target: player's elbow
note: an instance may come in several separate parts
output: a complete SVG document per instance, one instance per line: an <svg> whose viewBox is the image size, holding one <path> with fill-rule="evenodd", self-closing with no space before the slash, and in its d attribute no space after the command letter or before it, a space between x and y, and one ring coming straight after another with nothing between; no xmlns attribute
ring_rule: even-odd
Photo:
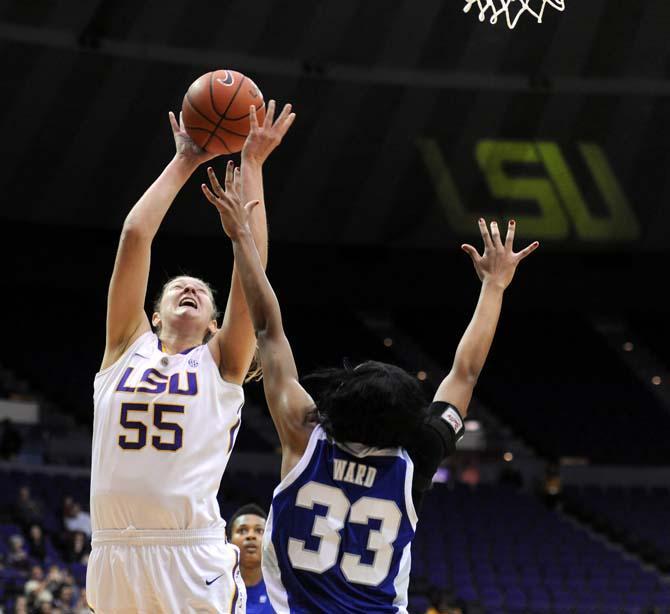
<svg viewBox="0 0 670 614"><path fill-rule="evenodd" d="M283 339L284 333L281 318L277 319L271 311L268 315L267 311L260 308L259 313L253 315L254 328L257 340L259 344L263 343L268 344Z"/></svg>
<svg viewBox="0 0 670 614"><path fill-rule="evenodd" d="M257 342L260 347L266 347L274 341L276 340L276 335L273 334L272 328L267 320L262 320L255 324L255 331Z"/></svg>
<svg viewBox="0 0 670 614"><path fill-rule="evenodd" d="M131 214L125 219L121 234L121 242L130 242L151 240L153 237L153 233L149 233L144 225Z"/></svg>
<svg viewBox="0 0 670 614"><path fill-rule="evenodd" d="M473 389L475 387L480 376L481 370L477 365L465 361L461 361L454 364L452 371L456 378Z"/></svg>

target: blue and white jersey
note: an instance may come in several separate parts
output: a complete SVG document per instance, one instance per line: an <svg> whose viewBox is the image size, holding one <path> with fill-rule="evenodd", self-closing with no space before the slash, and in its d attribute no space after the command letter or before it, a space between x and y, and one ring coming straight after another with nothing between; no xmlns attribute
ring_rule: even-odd
<svg viewBox="0 0 670 614"><path fill-rule="evenodd" d="M321 427L316 426L303 457L276 488L264 536L263 574L270 599L277 613L361 613L406 612L411 557L410 548L415 532L417 517L412 498L413 463L405 450L398 448L379 449L356 444L340 444L329 440Z"/></svg>

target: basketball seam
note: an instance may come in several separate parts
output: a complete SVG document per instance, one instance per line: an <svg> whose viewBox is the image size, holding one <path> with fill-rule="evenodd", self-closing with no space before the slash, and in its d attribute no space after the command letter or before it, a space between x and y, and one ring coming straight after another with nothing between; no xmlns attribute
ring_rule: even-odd
<svg viewBox="0 0 670 614"><path fill-rule="evenodd" d="M221 122L225 119L225 115L229 109L233 102L242 85L246 79L245 75L241 80L236 90L232 96L227 107L222 115L221 114L219 120L216 124L214 130L210 134L210 136L204 144L202 149L205 149L220 126ZM224 144L230 153L230 148L228 148L227 144L219 137L218 137ZM210 92L210 96L212 96L212 92ZM212 106L213 104L213 97L212 99Z"/></svg>
<svg viewBox="0 0 670 614"><path fill-rule="evenodd" d="M233 152L232 152L230 148L222 137L215 133L210 133L210 139L208 139L207 143L211 142L211 138L215 138L219 140L224 146L228 151L228 153L232 155Z"/></svg>
<svg viewBox="0 0 670 614"><path fill-rule="evenodd" d="M208 129L194 126L186 126L187 130L204 132L217 139L221 141L224 146L228 151L231 155L233 153L230 148L227 144L224 139L217 134L212 134ZM210 138L207 142L208 142L212 139Z"/></svg>
<svg viewBox="0 0 670 614"><path fill-rule="evenodd" d="M245 138L249 135L242 134L234 131L233 131L222 126L220 126L217 130L223 131L233 135Z"/></svg>
<svg viewBox="0 0 670 614"><path fill-rule="evenodd" d="M229 117L226 117L227 120L232 121L238 121L246 118L250 116L250 113L246 113L248 114L242 116L233 118ZM260 110L265 108L265 103L263 100L263 104L259 107L256 107L257 114Z"/></svg>
<svg viewBox="0 0 670 614"><path fill-rule="evenodd" d="M208 117L195 106L191 100L188 92L187 92L185 97L190 106L192 107L195 112L205 119L210 123L216 125L216 122L215 122Z"/></svg>
<svg viewBox="0 0 670 614"><path fill-rule="evenodd" d="M199 131L207 132L208 134L210 133L209 129L196 126L191 126L187 125L184 127L188 130Z"/></svg>

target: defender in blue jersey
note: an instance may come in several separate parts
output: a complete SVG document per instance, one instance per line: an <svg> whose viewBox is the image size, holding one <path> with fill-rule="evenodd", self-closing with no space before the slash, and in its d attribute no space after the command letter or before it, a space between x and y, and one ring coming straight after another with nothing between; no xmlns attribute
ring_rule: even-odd
<svg viewBox="0 0 670 614"><path fill-rule="evenodd" d="M330 369L311 376L316 403L300 384L290 345L284 333L278 302L264 272L247 222L255 203L241 204L231 182L217 197L204 187L206 196L219 210L224 229L233 242L236 263L257 335L267 401L282 444L281 482L275 490L264 538L263 574L273 607L279 613L362 613L406 612L411 555L410 549L417 522L417 508L439 463L452 452L463 431L463 419L495 333L505 288L509 285L519 262L538 247L537 241L518 253L512 251L515 223L510 221L504 244L495 221L489 230L483 218L478 221L485 248L482 256L470 244L462 247L471 257L483 287L473 318L457 348L452 370L439 386L433 402L427 409L417 380L396 366L370 361L353 368Z"/></svg>

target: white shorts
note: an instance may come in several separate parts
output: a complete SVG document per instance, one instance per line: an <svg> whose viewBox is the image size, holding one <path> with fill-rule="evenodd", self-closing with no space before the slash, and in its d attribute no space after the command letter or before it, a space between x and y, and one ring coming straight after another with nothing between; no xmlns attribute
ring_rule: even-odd
<svg viewBox="0 0 670 614"><path fill-rule="evenodd" d="M91 554L88 563L86 592L88 603L96 614L165 613L219 613L242 614L246 611L246 592L239 570L239 549L226 541L224 528L180 531L168 530L100 530L93 533Z"/></svg>

